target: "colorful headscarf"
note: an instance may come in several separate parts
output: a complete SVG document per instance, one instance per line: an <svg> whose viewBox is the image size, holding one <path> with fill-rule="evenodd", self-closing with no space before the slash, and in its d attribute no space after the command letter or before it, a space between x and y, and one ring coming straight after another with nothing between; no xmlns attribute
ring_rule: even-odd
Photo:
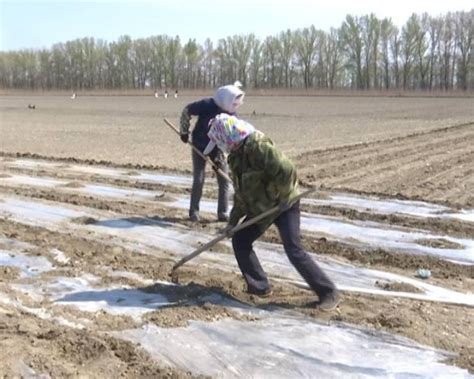
<svg viewBox="0 0 474 379"><path fill-rule="evenodd" d="M210 141L204 150L204 154L207 155L211 153L215 146L218 146L223 152L229 152L236 149L244 139L256 131L256 129L249 123L234 116L222 113L210 121L210 128L208 134Z"/></svg>

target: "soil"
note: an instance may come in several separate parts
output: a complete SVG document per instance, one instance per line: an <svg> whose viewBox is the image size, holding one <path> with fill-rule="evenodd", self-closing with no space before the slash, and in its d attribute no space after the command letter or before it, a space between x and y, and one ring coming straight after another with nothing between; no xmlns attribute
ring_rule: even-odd
<svg viewBox="0 0 474 379"><path fill-rule="evenodd" d="M0 377L20 377L21 361L37 373L58 377L196 377L191 373L163 365L138 346L113 336L113 332L140 326L140 322L128 316L119 316L101 312L92 313L31 298L12 289L11 283L31 284L57 277L74 277L89 273L98 278L96 286L126 286L152 293L164 293L179 304L146 313L143 320L167 328L186 326L191 319L209 322L223 318L254 320L206 300L210 293L265 309L277 306L324 321L348 322L408 337L418 342L458 354L449 362L474 372L473 308L394 297L343 292L341 305L332 313L319 312L311 305L316 299L312 292L272 279L273 295L265 299L247 294L241 275L193 264L183 265L174 279L183 286L166 288L158 281L171 281L171 269L176 260L148 254L85 234L17 223L8 218L0 219L0 236L32 244L35 248L27 254L45 256L56 268L35 278L22 278L19 269L11 266L0 266L0 293L15 296L27 307L41 307L50 317L40 317L26 309L0 301ZM330 190L392 199L421 200L448 206L454 210L474 208L474 202L474 111L471 99L303 98L250 98L241 116L248 119L274 139L277 144L297 165L301 184L320 188L313 198L326 198ZM0 192L3 196L85 207L92 210L111 211L128 218L175 223L193 230L214 234L224 225L216 222L214 215L203 213L201 223L190 223L186 210L164 206L161 202L189 195L188 187L156 184L133 178L143 170L190 174L190 152L164 124L159 126L160 118L167 117L176 123L181 108L190 100L184 97L162 109L150 100L99 97L72 102L49 96L35 98L36 110L27 114L25 107L32 99L25 97L0 97L0 179L18 174L67 180L67 185L48 188L0 183ZM302 242L308 251L330 256L360 267L373 268L414 277L418 268L430 269L432 276L426 282L472 294L474 290L474 266L461 265L434 257L379 249L362 249L305 233ZM390 226L411 227L451 237L474 239L474 223L436 217L427 219L397 215L383 215L346 208L302 206L305 211L348 219L376 221ZM145 200L132 199L120 200L70 192L92 183L159 191L157 198ZM71 164L119 168L130 178L114 178L65 170ZM403 283L378 282L378 288L388 291L417 292L416 288ZM54 163L54 167L34 169L10 165L18 159ZM216 199L215 180L208 171L204 197ZM438 248L458 248L448 239L417 241ZM260 240L279 243L278 231L271 227ZM91 216L68 220L76 225L93 225L97 220ZM55 260L51 249L60 250L68 260L61 263ZM69 322L88 326L80 328L59 322L58 316ZM128 272L138 276L111 276L110 272ZM232 254L231 250L216 246L220 254Z"/></svg>

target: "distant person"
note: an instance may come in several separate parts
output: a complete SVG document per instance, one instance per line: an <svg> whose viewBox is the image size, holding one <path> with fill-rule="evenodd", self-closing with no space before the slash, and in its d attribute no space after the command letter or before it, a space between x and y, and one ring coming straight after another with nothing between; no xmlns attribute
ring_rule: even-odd
<svg viewBox="0 0 474 379"><path fill-rule="evenodd" d="M175 90L174 97L176 100L178 97L178 90Z"/></svg>
<svg viewBox="0 0 474 379"><path fill-rule="evenodd" d="M155 91L154 93L154 97L157 98L159 97L159 95L158 91Z"/></svg>
<svg viewBox="0 0 474 379"><path fill-rule="evenodd" d="M189 141L190 121L192 116L197 116L197 120L192 131L192 144L202 152L210 141L207 135L210 120L220 113L235 114L236 110L242 105L245 94L242 90L234 85L227 85L217 89L213 97L205 98L189 104L183 109L180 120L180 128L181 140L185 143ZM206 161L193 150L192 153L193 177L189 213L190 220L194 222L199 221L200 202L205 180L205 173ZM218 206L217 213L218 221L224 222L228 220L228 198L229 184L227 180L219 175L217 175L218 189ZM228 171L227 164L224 155L219 149L215 148L209 154L210 159L224 172Z"/></svg>
<svg viewBox="0 0 474 379"><path fill-rule="evenodd" d="M168 97L168 92L166 89L164 93L164 98L167 99Z"/></svg>
<svg viewBox="0 0 474 379"><path fill-rule="evenodd" d="M71 99L76 99L76 93L74 93L71 95Z"/></svg>
<svg viewBox="0 0 474 379"><path fill-rule="evenodd" d="M234 184L234 202L228 223L224 230L228 235L231 229L236 226L241 218L250 219L278 205L281 211L235 233L232 237L232 244L237 262L247 284L248 293L264 297L271 295L271 287L266 275L253 249L253 243L273 224L277 226L286 253L290 261L311 288L319 297L316 307L327 312L336 308L340 300L339 292L332 281L303 249L300 239L300 213L296 170L292 162L276 148L271 140L248 123L228 114L219 114L212 120L208 134L210 141L204 152L206 156L217 147L229 154L227 160L231 171Z"/></svg>

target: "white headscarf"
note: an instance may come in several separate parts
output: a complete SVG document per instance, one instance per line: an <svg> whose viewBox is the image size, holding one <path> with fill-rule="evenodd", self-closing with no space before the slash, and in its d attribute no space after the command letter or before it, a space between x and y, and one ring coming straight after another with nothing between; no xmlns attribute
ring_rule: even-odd
<svg viewBox="0 0 474 379"><path fill-rule="evenodd" d="M245 94L236 84L223 86L217 89L213 97L214 100L219 107L225 111L232 114L236 112L237 108L242 105Z"/></svg>

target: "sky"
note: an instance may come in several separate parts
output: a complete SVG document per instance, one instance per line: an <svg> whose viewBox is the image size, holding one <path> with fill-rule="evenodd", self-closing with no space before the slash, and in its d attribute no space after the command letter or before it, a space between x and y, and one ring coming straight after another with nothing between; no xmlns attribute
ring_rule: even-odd
<svg viewBox="0 0 474 379"><path fill-rule="evenodd" d="M234 1L212 0L99 0L92 1L73 0L0 0L0 51L50 48L54 43L63 42L85 37L92 37L110 42L116 41L121 35L128 35L133 39L149 37L155 35L179 36L183 44L190 39L194 39L201 44L209 37L215 43L221 38L236 35L246 35L253 33L261 39L288 29L295 30L313 25L318 29L329 31L331 27L339 28L347 14L358 16L373 13L380 18L390 17L397 26L401 27L413 12L419 14L426 12L434 16L456 11L468 11L474 8L473 0L404 0L394 1L372 0L327 0L323 2L316 0L242 0Z"/></svg>

